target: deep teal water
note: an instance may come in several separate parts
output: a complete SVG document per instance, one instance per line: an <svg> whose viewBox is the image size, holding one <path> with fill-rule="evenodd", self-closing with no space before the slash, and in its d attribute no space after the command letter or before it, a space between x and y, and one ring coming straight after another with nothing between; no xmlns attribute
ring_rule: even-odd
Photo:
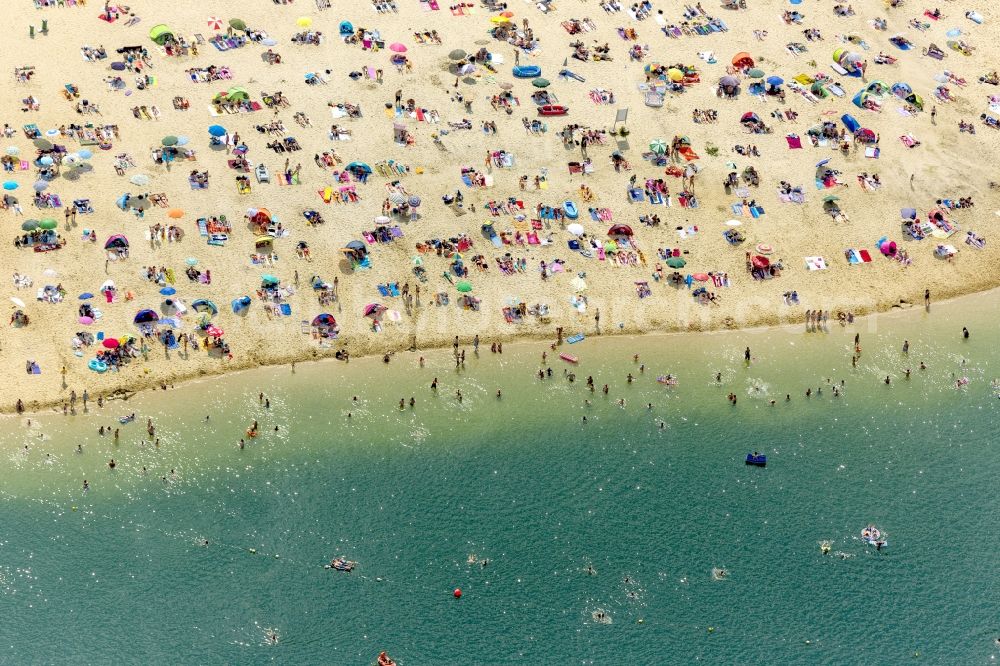
<svg viewBox="0 0 1000 666"><path fill-rule="evenodd" d="M0 439L6 469L0 481L0 661L7 663L236 663L369 664L383 648L402 664L859 663L992 663L1000 634L997 502L998 369L996 297L974 310L961 302L936 307L932 317L911 312L821 334L786 331L587 341L572 350L582 358L574 384L563 378L564 363L552 360L553 378L536 380L541 345L471 358L459 375L444 354L430 354L427 369L406 356L385 367L377 360L271 369L191 385L76 417L35 416L32 427L11 420ZM128 409L156 419L161 447L142 446L142 423L124 427L119 445L95 431ZM879 554L856 537L871 522L888 534L889 547ZM328 571L321 565L339 553L360 563L350 575ZM263 434L242 452L234 444L254 417ZM741 458L755 448L770 456L767 469L747 468ZM858 330L865 350L858 368L851 369L850 350ZM669 390L652 380L665 371L680 375L680 386ZM582 381L589 373L612 389L590 395ZM955 322L968 322L974 336L963 342ZM749 343L756 360L744 367L741 350ZM637 350L648 367L642 374L630 358ZM952 373L971 380L963 390L954 388ZM909 359L898 351L903 336L912 342ZM258 389L270 396L270 411L258 404ZM846 382L837 398L826 379ZM442 383L436 396L427 387L433 375ZM268 628L280 635L276 646L265 641ZM395 405L413 394L415 410ZM731 390L740 396L735 408L724 399ZM820 553L821 540L832 541L832 554ZM806 399L805 386L824 391Z"/></svg>

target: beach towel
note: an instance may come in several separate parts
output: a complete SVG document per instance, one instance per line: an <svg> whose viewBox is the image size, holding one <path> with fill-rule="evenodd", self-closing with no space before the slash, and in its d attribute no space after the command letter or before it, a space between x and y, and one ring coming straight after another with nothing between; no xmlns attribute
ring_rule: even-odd
<svg viewBox="0 0 1000 666"><path fill-rule="evenodd" d="M785 136L789 149L801 149L802 147L800 136L793 134Z"/></svg>
<svg viewBox="0 0 1000 666"><path fill-rule="evenodd" d="M825 260L821 257L817 256L811 257L805 257L806 266L808 270L812 271L821 270L825 270L827 267Z"/></svg>
<svg viewBox="0 0 1000 666"><path fill-rule="evenodd" d="M878 159L880 154L880 150L878 147L870 146L865 149L865 157L872 159Z"/></svg>

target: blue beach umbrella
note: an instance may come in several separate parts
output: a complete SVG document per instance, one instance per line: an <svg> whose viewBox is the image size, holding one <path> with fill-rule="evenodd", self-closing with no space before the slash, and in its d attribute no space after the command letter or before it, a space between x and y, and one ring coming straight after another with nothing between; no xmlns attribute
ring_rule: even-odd
<svg viewBox="0 0 1000 666"><path fill-rule="evenodd" d="M178 136L177 139L176 145L179 146L183 146L189 143L190 141L189 137L183 136Z"/></svg>
<svg viewBox="0 0 1000 666"><path fill-rule="evenodd" d="M209 135L216 137L220 137L224 136L227 132L225 128L220 125L213 125L208 128Z"/></svg>
<svg viewBox="0 0 1000 666"><path fill-rule="evenodd" d="M54 162L53 158L49 156L43 156L39 161L42 165L47 166L51 166Z"/></svg>
<svg viewBox="0 0 1000 666"><path fill-rule="evenodd" d="M80 158L85 160L89 159L93 157L93 152L87 149L84 149L77 152Z"/></svg>
<svg viewBox="0 0 1000 666"><path fill-rule="evenodd" d="M36 181L33 186L34 189L39 192L43 191L48 188L49 184L45 181Z"/></svg>
<svg viewBox="0 0 1000 666"><path fill-rule="evenodd" d="M93 298L93 294L89 292L86 292L79 295L79 300L88 300L92 298Z"/></svg>
<svg viewBox="0 0 1000 666"><path fill-rule="evenodd" d="M16 190L18 187L18 183L8 180L3 183L3 189L9 191Z"/></svg>
<svg viewBox="0 0 1000 666"><path fill-rule="evenodd" d="M168 286L161 289L159 292L162 295L168 296L176 294L176 289Z"/></svg>

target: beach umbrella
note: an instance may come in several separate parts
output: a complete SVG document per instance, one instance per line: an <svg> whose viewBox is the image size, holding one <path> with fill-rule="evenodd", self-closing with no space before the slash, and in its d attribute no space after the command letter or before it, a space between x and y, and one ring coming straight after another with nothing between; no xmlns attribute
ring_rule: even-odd
<svg viewBox="0 0 1000 666"><path fill-rule="evenodd" d="M583 225L576 223L570 223L566 228L569 233L575 236L581 236L585 233Z"/></svg>
<svg viewBox="0 0 1000 666"><path fill-rule="evenodd" d="M396 53L404 53L408 50L406 46L397 42L390 45L389 49Z"/></svg>
<svg viewBox="0 0 1000 666"><path fill-rule="evenodd" d="M496 24L509 23L511 18L500 15L496 16L490 17L490 22Z"/></svg>
<svg viewBox="0 0 1000 666"><path fill-rule="evenodd" d="M273 38L268 37L268 38L263 39L261 43L266 46L273 46L277 44L277 40Z"/></svg>
<svg viewBox="0 0 1000 666"><path fill-rule="evenodd" d="M835 202L839 200L839 197L835 195L828 195L823 198L823 202L827 203L831 203Z"/></svg>
<svg viewBox="0 0 1000 666"><path fill-rule="evenodd" d="M191 303L192 309L198 312L205 312L214 315L218 314L218 308L212 301L205 299L197 299Z"/></svg>
<svg viewBox="0 0 1000 666"><path fill-rule="evenodd" d="M172 135L168 135L161 140L161 144L168 147L176 145L178 141L177 137Z"/></svg>
<svg viewBox="0 0 1000 666"><path fill-rule="evenodd" d="M300 27L307 28L311 26L313 22L312 18L307 16L303 16L296 19L296 24Z"/></svg>
<svg viewBox="0 0 1000 666"><path fill-rule="evenodd" d="M16 182L8 180L3 183L3 189L9 191L15 190L20 186Z"/></svg>
<svg viewBox="0 0 1000 666"><path fill-rule="evenodd" d="M505 82L500 84L501 89L505 90L509 90L513 89L513 84L512 84L508 82Z"/></svg>
<svg viewBox="0 0 1000 666"><path fill-rule="evenodd" d="M456 286L457 291L464 293L472 292L473 288L471 283L467 281L459 281Z"/></svg>
<svg viewBox="0 0 1000 666"><path fill-rule="evenodd" d="M11 156L15 156L19 154L20 153L20 149L16 146L9 146L6 150L6 154Z"/></svg>
<svg viewBox="0 0 1000 666"><path fill-rule="evenodd" d="M363 314L367 317L376 317L387 309L384 305L374 303L370 303L364 307Z"/></svg>
<svg viewBox="0 0 1000 666"><path fill-rule="evenodd" d="M764 74L762 70L758 68L753 68L748 70L746 74L751 78L763 78Z"/></svg>
<svg viewBox="0 0 1000 666"><path fill-rule="evenodd" d="M168 296L176 294L176 289L172 287L168 286L160 289L159 293L162 295Z"/></svg>
<svg viewBox="0 0 1000 666"><path fill-rule="evenodd" d="M584 279L578 275L571 280L570 284L573 289L577 291L583 291L587 289L587 285Z"/></svg>
<svg viewBox="0 0 1000 666"><path fill-rule="evenodd" d="M175 208L171 209L167 212L167 216L173 219L179 219L184 216L184 211L180 209Z"/></svg>
<svg viewBox="0 0 1000 666"><path fill-rule="evenodd" d="M728 220L724 223L724 225L732 227L741 226L742 222L739 221L739 220L732 219Z"/></svg>
<svg viewBox="0 0 1000 666"><path fill-rule="evenodd" d="M11 302L15 304L17 307L21 307L22 308L26 307L24 301L19 298L15 297L10 297Z"/></svg>
<svg viewBox="0 0 1000 666"><path fill-rule="evenodd" d="M124 71L126 68L125 62L115 62L111 63L110 68L115 71Z"/></svg>
<svg viewBox="0 0 1000 666"><path fill-rule="evenodd" d="M44 166L51 166L54 162L53 158L47 155L40 158L39 162Z"/></svg>
<svg viewBox="0 0 1000 666"><path fill-rule="evenodd" d="M393 192L388 195L388 200L395 205L402 205L407 203L407 198L401 193L397 192Z"/></svg>
<svg viewBox="0 0 1000 666"><path fill-rule="evenodd" d="M53 230L57 228L58 224L56 220L52 218L45 218L38 223L39 227L46 230Z"/></svg>
<svg viewBox="0 0 1000 666"><path fill-rule="evenodd" d="M705 282L709 280L709 276L704 273L696 273L691 276L694 280Z"/></svg>
<svg viewBox="0 0 1000 666"><path fill-rule="evenodd" d="M46 136L50 137L54 137L59 135L59 130L54 128L46 131Z"/></svg>
<svg viewBox="0 0 1000 666"><path fill-rule="evenodd" d="M667 258L666 263L669 267L677 269L678 268L683 268L687 262L683 258L677 257L672 257L668 259Z"/></svg>
<svg viewBox="0 0 1000 666"><path fill-rule="evenodd" d="M408 201L410 206L415 208L421 206L421 201L420 197L416 196L411 196Z"/></svg>
<svg viewBox="0 0 1000 666"><path fill-rule="evenodd" d="M83 149L78 152L79 157L84 160L87 160L93 157L93 152L87 149Z"/></svg>
<svg viewBox="0 0 1000 666"><path fill-rule="evenodd" d="M683 72L676 68L669 68L667 74L668 78L673 82L680 82L683 78Z"/></svg>
<svg viewBox="0 0 1000 666"><path fill-rule="evenodd" d="M448 54L449 59L456 61L464 59L467 55L466 51L459 49L455 49Z"/></svg>
<svg viewBox="0 0 1000 666"><path fill-rule="evenodd" d="M37 148L41 150L50 150L53 146L51 142L42 138L38 138L33 141L33 145Z"/></svg>
<svg viewBox="0 0 1000 666"><path fill-rule="evenodd" d="M182 146L187 145L190 141L189 137L185 136L178 136L176 145L178 146Z"/></svg>
<svg viewBox="0 0 1000 666"><path fill-rule="evenodd" d="M550 82L546 79L541 77L533 80L532 85L537 88L544 88L549 86Z"/></svg>
<svg viewBox="0 0 1000 666"><path fill-rule="evenodd" d="M224 330L213 324L208 326L205 330L206 334L212 337L222 337L224 334Z"/></svg>
<svg viewBox="0 0 1000 666"><path fill-rule="evenodd" d="M149 183L150 179L148 175L142 174L136 174L130 178L130 182L136 185L143 186Z"/></svg>
<svg viewBox="0 0 1000 666"><path fill-rule="evenodd" d="M185 259L185 263L189 266L193 266L197 265L198 261L198 259L193 257L189 257Z"/></svg>
<svg viewBox="0 0 1000 666"><path fill-rule="evenodd" d="M816 164L816 168L820 168L824 166L830 162L830 158L825 158L820 161Z"/></svg>
<svg viewBox="0 0 1000 666"><path fill-rule="evenodd" d="M216 31L221 30L224 24L223 19L213 16L208 18L207 24L209 28Z"/></svg>
<svg viewBox="0 0 1000 666"><path fill-rule="evenodd" d="M92 299L94 295L92 293L88 292L83 292L85 293L81 293L78 297L79 300L87 300Z"/></svg>
<svg viewBox="0 0 1000 666"><path fill-rule="evenodd" d="M245 22L242 19L234 18L229 20L229 25L236 30L246 30L247 26Z"/></svg>
<svg viewBox="0 0 1000 666"><path fill-rule="evenodd" d="M208 128L209 134L214 137L220 137L224 136L227 132L226 128L220 125L213 125Z"/></svg>
<svg viewBox="0 0 1000 666"><path fill-rule="evenodd" d="M38 220L27 220L21 224L21 229L25 231L32 231L38 228Z"/></svg>
<svg viewBox="0 0 1000 666"><path fill-rule="evenodd" d="M514 15L514 13L510 11L504 11L499 14L499 15L507 18L512 18Z"/></svg>
<svg viewBox="0 0 1000 666"><path fill-rule="evenodd" d="M33 185L33 189L39 192L43 191L48 188L49 184L48 182L39 180L41 181L36 181Z"/></svg>
<svg viewBox="0 0 1000 666"><path fill-rule="evenodd" d="M94 320L91 317L87 316L80 316L78 319L79 324L88 325L92 324Z"/></svg>
<svg viewBox="0 0 1000 666"><path fill-rule="evenodd" d="M102 345L106 348L110 349L114 349L120 346L120 344L118 340L114 338L106 338L102 341Z"/></svg>
<svg viewBox="0 0 1000 666"><path fill-rule="evenodd" d="M737 78L733 76L728 75L720 78L719 85L726 87L733 87L738 86L739 82Z"/></svg>
<svg viewBox="0 0 1000 666"><path fill-rule="evenodd" d="M773 86L778 86L783 85L784 81L781 77L777 76L771 76L766 79L766 84Z"/></svg>
<svg viewBox="0 0 1000 666"><path fill-rule="evenodd" d="M757 251L761 254L767 255L773 253L773 248L771 245L764 243L758 243L756 247Z"/></svg>
<svg viewBox="0 0 1000 666"><path fill-rule="evenodd" d="M267 285L276 285L280 282L278 278L270 274L265 274L261 276L262 284Z"/></svg>
<svg viewBox="0 0 1000 666"><path fill-rule="evenodd" d="M667 150L667 145L663 139L655 139L649 143L650 150L656 154L661 155L665 154Z"/></svg>

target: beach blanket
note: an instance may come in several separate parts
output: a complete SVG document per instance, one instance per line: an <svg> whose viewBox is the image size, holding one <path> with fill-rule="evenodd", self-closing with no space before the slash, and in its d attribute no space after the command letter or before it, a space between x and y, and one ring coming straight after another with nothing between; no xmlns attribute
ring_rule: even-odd
<svg viewBox="0 0 1000 666"><path fill-rule="evenodd" d="M801 140L799 136L795 134L790 134L785 137L788 145L789 149L801 149L802 145Z"/></svg>

